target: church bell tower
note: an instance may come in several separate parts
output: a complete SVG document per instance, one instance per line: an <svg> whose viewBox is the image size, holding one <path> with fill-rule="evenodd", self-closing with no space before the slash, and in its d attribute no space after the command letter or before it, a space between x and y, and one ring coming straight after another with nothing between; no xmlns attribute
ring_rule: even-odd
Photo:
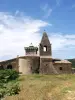
<svg viewBox="0 0 75 100"><path fill-rule="evenodd" d="M52 62L52 58L51 45L46 32L44 32L43 35L41 42L39 46L39 50L40 60L40 71L38 71L42 74L49 74L56 73L55 69Z"/></svg>
<svg viewBox="0 0 75 100"><path fill-rule="evenodd" d="M40 56L52 56L51 47L51 45L46 32L44 32L43 35L41 42L39 46L39 52Z"/></svg>

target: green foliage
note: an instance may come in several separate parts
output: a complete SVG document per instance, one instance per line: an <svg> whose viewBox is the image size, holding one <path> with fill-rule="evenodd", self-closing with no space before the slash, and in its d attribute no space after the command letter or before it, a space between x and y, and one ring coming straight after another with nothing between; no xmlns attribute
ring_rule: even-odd
<svg viewBox="0 0 75 100"><path fill-rule="evenodd" d="M75 59L67 59L72 63L72 67L75 68Z"/></svg>
<svg viewBox="0 0 75 100"><path fill-rule="evenodd" d="M17 78L18 78L19 75L18 72L14 71L16 70L12 70L8 69L10 70L0 70L0 83L4 82L5 83L9 81L14 80Z"/></svg>
<svg viewBox="0 0 75 100"><path fill-rule="evenodd" d="M7 95L11 96L12 95L18 94L20 90L19 85L20 84L17 83L9 85L6 91Z"/></svg>
<svg viewBox="0 0 75 100"><path fill-rule="evenodd" d="M4 89L0 89L0 98L3 98L5 94L5 90Z"/></svg>
<svg viewBox="0 0 75 100"><path fill-rule="evenodd" d="M0 70L0 98L2 98L6 95L13 95L18 94L20 90L19 85L17 81L18 76L19 78L19 73L14 70L7 69L9 70Z"/></svg>

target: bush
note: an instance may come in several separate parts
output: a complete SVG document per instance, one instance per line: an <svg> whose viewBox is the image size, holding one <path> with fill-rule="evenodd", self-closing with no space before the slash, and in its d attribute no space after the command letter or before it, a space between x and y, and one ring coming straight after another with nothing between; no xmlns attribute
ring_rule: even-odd
<svg viewBox="0 0 75 100"><path fill-rule="evenodd" d="M14 95L18 94L20 90L19 85L18 83L14 83L16 84L11 85L13 84L9 85L9 87L8 87L6 92L8 96Z"/></svg>
<svg viewBox="0 0 75 100"><path fill-rule="evenodd" d="M13 95L18 94L20 90L19 85L16 79L19 77L19 73L14 70L13 70L7 69L9 70L0 70L0 98L2 98L6 95Z"/></svg>
<svg viewBox="0 0 75 100"><path fill-rule="evenodd" d="M13 83L15 84L12 83L5 86L7 87L4 88L0 88L0 98L2 98L7 95L8 96L14 95L18 94L20 90L19 85L18 83Z"/></svg>
<svg viewBox="0 0 75 100"><path fill-rule="evenodd" d="M3 98L5 94L5 90L4 89L0 89L0 98Z"/></svg>
<svg viewBox="0 0 75 100"><path fill-rule="evenodd" d="M9 81L14 80L17 78L18 78L19 75L18 72L14 71L16 70L11 70L10 69L6 70L0 70L0 83L3 82L5 83Z"/></svg>

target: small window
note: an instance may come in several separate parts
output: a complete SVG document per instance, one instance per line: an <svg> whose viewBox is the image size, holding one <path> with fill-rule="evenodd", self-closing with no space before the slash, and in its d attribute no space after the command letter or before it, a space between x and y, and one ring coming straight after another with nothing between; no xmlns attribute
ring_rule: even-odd
<svg viewBox="0 0 75 100"><path fill-rule="evenodd" d="M44 52L48 51L47 50L47 46L44 46L43 49Z"/></svg>
<svg viewBox="0 0 75 100"><path fill-rule="evenodd" d="M48 64L46 64L46 67L48 67Z"/></svg>
<svg viewBox="0 0 75 100"><path fill-rule="evenodd" d="M61 70L62 70L62 67L58 68Z"/></svg>

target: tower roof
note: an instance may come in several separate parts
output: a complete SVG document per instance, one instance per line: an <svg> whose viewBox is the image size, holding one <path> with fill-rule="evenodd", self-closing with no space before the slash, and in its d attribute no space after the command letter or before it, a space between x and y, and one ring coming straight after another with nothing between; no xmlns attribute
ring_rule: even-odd
<svg viewBox="0 0 75 100"><path fill-rule="evenodd" d="M48 44L49 46L50 42L47 34L44 30L41 42L42 45L43 43L47 45Z"/></svg>
<svg viewBox="0 0 75 100"><path fill-rule="evenodd" d="M31 43L29 47L25 47L25 50L38 50L38 47L34 47L32 43Z"/></svg>
<svg viewBox="0 0 75 100"><path fill-rule="evenodd" d="M51 45L46 32L44 30L43 34L40 45L39 46L39 52L40 56L51 56L52 54L51 49Z"/></svg>

